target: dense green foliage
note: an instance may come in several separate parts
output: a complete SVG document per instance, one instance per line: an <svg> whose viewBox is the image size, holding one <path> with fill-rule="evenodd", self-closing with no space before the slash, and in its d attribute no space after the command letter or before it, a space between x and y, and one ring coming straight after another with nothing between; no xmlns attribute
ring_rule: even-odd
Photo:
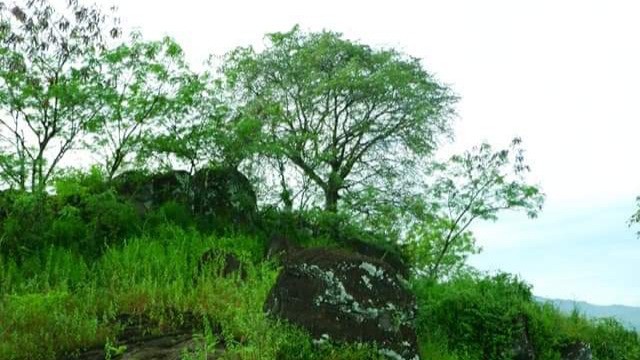
<svg viewBox="0 0 640 360"><path fill-rule="evenodd" d="M491 277L467 274L445 283L436 284L425 280L415 281L417 295L420 302L420 313L418 321L425 358L480 359L514 359L510 352L516 344L521 344L524 335L528 338L536 353L538 359L560 359L562 347L578 341L590 344L595 359L640 359L640 336L635 332L625 328L614 319L602 319L590 320L576 311L568 317L552 306L535 302L528 285L521 280L507 274L499 274Z"/></svg>

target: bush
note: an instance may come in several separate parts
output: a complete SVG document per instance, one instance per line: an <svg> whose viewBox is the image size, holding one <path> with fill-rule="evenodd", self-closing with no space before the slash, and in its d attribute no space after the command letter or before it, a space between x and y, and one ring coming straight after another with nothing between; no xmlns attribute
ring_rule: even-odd
<svg viewBox="0 0 640 360"><path fill-rule="evenodd" d="M625 328L614 319L590 320L576 311L568 317L549 304L539 304L533 300L529 285L514 276L506 274L488 276L465 274L444 283L438 283L425 279L414 279L414 286L419 306L417 326L423 357L430 359L512 359L511 349L522 340L524 334L533 347L537 359L560 360L562 347L579 341L590 345L595 359L602 360L640 360L640 341L638 334Z"/></svg>
<svg viewBox="0 0 640 360"><path fill-rule="evenodd" d="M0 251L18 259L33 254L38 250L46 246L51 229L51 225L56 214L55 213L51 197L44 194L16 193L5 199L3 206L3 212L5 215L0 224L0 238L2 241Z"/></svg>
<svg viewBox="0 0 640 360"><path fill-rule="evenodd" d="M493 277L479 278L469 275L457 278L445 284L430 283L426 280L418 281L415 287L419 305L419 310L417 327L423 342L437 342L446 339L448 348L463 358L478 359L510 359L510 352L523 329L518 319L524 311L525 304L531 300L530 287L518 279L507 274L500 274ZM426 348L430 348L429 344L425 344Z"/></svg>

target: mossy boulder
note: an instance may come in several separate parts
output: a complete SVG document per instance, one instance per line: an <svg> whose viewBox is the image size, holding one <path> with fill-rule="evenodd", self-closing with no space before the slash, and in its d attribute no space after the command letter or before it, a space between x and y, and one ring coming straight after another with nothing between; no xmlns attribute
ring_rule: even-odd
<svg viewBox="0 0 640 360"><path fill-rule="evenodd" d="M316 341L330 341L354 343L375 343L383 354L395 359L418 359L417 343L414 322L416 307L415 299L407 287L405 280L395 269L385 262L374 258L339 250L313 248L298 251L288 256L281 272L265 303L265 310L268 314L288 321L309 331Z"/></svg>
<svg viewBox="0 0 640 360"><path fill-rule="evenodd" d="M156 174L149 174L138 171L129 171L120 175L113 180L114 187L119 194L132 202L137 210L141 214L145 214L149 211L157 208L168 201L173 201L181 203L190 203L192 198L191 185L191 177L189 173L185 171L175 170Z"/></svg>
<svg viewBox="0 0 640 360"><path fill-rule="evenodd" d="M257 215L257 202L255 193L251 184L247 177L234 168L205 168L197 172L192 176L185 171L174 170L156 174L148 174L138 171L126 172L114 179L113 183L116 191L121 196L132 202L139 213L144 216L150 211L156 210L168 202L173 202L184 205L194 216L200 219L200 223L205 227L214 228L224 225L244 227L252 226L255 222Z"/></svg>

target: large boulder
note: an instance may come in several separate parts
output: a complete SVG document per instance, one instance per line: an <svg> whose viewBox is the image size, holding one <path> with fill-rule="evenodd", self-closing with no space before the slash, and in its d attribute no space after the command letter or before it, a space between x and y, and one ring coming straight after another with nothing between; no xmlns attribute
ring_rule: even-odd
<svg viewBox="0 0 640 360"><path fill-rule="evenodd" d="M366 256L336 250L322 249L305 249L296 252L287 258L283 269L269 295L265 304L265 311L271 315L291 322L306 329L317 341L357 342L376 343L381 352L395 359L418 359L417 341L414 326L414 318L416 311L415 299L407 288L405 279L386 262Z"/></svg>
<svg viewBox="0 0 640 360"><path fill-rule="evenodd" d="M175 170L162 173L154 174L147 174L137 171L130 171L122 174L115 178L113 182L116 190L119 194L132 202L137 210L141 215L145 214L149 211L156 208L169 201L173 201L181 203L189 204L193 196L191 190L191 178L189 173L185 171Z"/></svg>
<svg viewBox="0 0 640 360"><path fill-rule="evenodd" d="M257 209L256 195L250 182L244 175L234 168L204 168L192 176L186 171L175 170L156 174L147 174L137 171L126 172L114 179L113 183L117 193L132 202L141 215L157 208L169 201L173 201L185 205L197 216L226 225L230 224L244 226L255 224Z"/></svg>
<svg viewBox="0 0 640 360"><path fill-rule="evenodd" d="M174 201L180 203L190 203L193 197L191 182L191 177L188 172L179 170L170 171L153 175L150 180L151 186L153 190L153 197L152 199L154 206L158 206L170 201Z"/></svg>

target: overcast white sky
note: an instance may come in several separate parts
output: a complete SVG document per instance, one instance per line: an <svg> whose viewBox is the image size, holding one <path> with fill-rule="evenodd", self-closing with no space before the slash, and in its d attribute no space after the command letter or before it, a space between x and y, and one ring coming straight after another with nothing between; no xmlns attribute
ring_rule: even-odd
<svg viewBox="0 0 640 360"><path fill-rule="evenodd" d="M498 146L505 144L515 135L522 137L536 179L543 187L548 196L544 212L538 220L528 220L523 216L508 214L495 223L481 224L474 229L485 252L470 261L480 269L501 269L519 274L534 285L534 292L541 296L584 300L600 304L616 303L640 306L640 242L625 222L633 211L635 195L640 194L640 169L638 165L640 125L640 6L634 1L512 1L451 1L349 1L345 0L299 1L101 0L104 5L116 4L125 24L140 28L148 39L170 34L181 43L193 64L198 65L210 54L221 54L239 45L261 45L264 33L289 30L296 23L308 30L330 29L374 46L391 46L423 59L425 67L454 89L460 97L454 149L464 149L486 140Z"/></svg>

